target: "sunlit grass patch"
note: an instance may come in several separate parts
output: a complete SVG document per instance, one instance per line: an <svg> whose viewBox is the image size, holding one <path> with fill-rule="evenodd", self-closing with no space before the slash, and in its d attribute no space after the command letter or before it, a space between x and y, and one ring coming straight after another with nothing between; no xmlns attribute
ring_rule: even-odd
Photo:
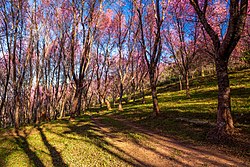
<svg viewBox="0 0 250 167"><path fill-rule="evenodd" d="M26 166L68 166L66 165L75 166L110 166L108 165L117 166L127 166L130 164L120 159L114 154L112 154L106 150L107 148L111 149L112 147L103 139L102 135L91 121L89 116L85 116L73 122L62 120L55 121L52 123L47 123L40 125L41 126L23 128L18 134L14 133L3 136L0 136L0 166Z"/></svg>
<svg viewBox="0 0 250 167"><path fill-rule="evenodd" d="M146 104L141 104L139 99L136 104L129 104L124 106L124 112L116 113L118 115L125 117L125 118L149 128L156 129L165 133L175 135L184 139L196 141L205 141L207 132L215 125L216 120L217 104L218 90L216 78L215 76L211 76L207 77L200 77L191 80L191 91L190 89L191 98L187 98L185 90L180 91L176 90L178 84L162 85L158 88L158 97L161 113L159 117L155 117L153 116L151 96L147 96ZM242 129L246 135L250 135L249 131L244 127L249 127L250 123L250 69L229 74L231 84L232 114L235 122L235 126ZM172 85L176 88L171 88Z"/></svg>
<svg viewBox="0 0 250 167"><path fill-rule="evenodd" d="M127 121L142 127L148 131L157 132L164 134L170 135L175 138L194 143L199 143L206 142L206 134L215 124L216 120L217 104L217 94L216 77L204 78L190 81L198 84L191 84L191 98L187 98L185 94L185 90L179 91L172 91L176 88L176 84L172 84L174 87L163 85L159 88L158 98L161 112L160 116L155 117L152 111L153 107L149 91L145 97L146 103L141 105L141 99L137 99L135 103L131 101L123 105L124 111L121 112L117 110L116 106L110 111L106 111L105 106L101 109L97 108L91 109L82 116L70 122L68 118L49 122L34 126L30 126L22 127L17 134L13 129L0 130L0 166L21 166L68 166L134 166L137 164L111 143L116 140L128 141L140 145L147 146L147 136L140 132L136 132L128 126L115 118L123 118ZM245 70L238 73L230 74L231 81L232 109L232 113L236 126L243 135L244 143L248 142L250 134L250 70ZM246 154L247 144L243 147L239 148L232 145L230 147L235 148L238 153ZM180 156L181 152L175 151L172 156Z"/></svg>

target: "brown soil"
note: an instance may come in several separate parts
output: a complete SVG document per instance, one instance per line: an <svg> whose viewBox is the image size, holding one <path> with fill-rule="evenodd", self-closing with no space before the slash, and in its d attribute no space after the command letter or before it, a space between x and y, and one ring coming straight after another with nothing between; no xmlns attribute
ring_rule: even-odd
<svg viewBox="0 0 250 167"><path fill-rule="evenodd" d="M197 167L202 166L220 166L218 167L227 166L235 166L239 167L250 166L249 161L236 157L222 150L218 147L206 145L207 146L200 145L188 144L177 140L171 137L164 136L158 133L154 133L151 131L120 118L116 118L112 117L112 118L120 122L121 126L124 126L128 127L130 132L133 132L133 134L139 134L144 137L140 139L129 137L123 137L127 135L122 131L120 132L114 129L113 127L102 122L100 118L92 118L93 121L100 130L104 138L109 144L113 146L112 152L115 153L127 161L134 166L153 166L158 167L169 166L193 166Z"/></svg>

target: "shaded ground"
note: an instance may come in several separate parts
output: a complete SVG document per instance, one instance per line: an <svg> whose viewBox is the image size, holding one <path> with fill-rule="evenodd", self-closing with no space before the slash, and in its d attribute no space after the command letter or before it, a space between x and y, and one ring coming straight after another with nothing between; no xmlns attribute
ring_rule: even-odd
<svg viewBox="0 0 250 167"><path fill-rule="evenodd" d="M211 142L206 140L206 136L208 132L215 124L216 119L217 97L217 89L214 77L205 77L198 80L192 80L191 94L192 98L185 98L185 91L176 91L179 85L163 85L158 88L159 94L158 95L161 113L159 117L152 117L152 106L150 93L146 98L146 103L142 105L139 97L136 102L130 101L123 105L125 111L121 112L116 111L116 105L112 111L107 111L103 108L97 108L91 109L82 116L74 121L64 119L41 124L37 126L26 126L17 132L12 129L0 130L0 166L6 167L53 166L93 166L97 167L110 166L202 166L249 166L250 156L250 70L244 70L239 72L230 74L232 93L232 113L236 127L240 133L236 135L233 141L224 144Z"/></svg>
<svg viewBox="0 0 250 167"><path fill-rule="evenodd" d="M124 103L124 112L119 112L113 109L112 114L144 127L153 131L157 130L165 134L175 137L177 140L204 145L210 144L216 147L226 147L230 150L230 154L234 154L238 156L242 156L250 159L250 69L239 71L238 72L230 73L231 95L231 100L232 114L237 132L229 142L219 143L214 143L214 141L208 141L206 137L210 130L215 127L217 107L217 89L215 76L201 77L191 80L191 91L190 89L191 98L186 98L185 90L181 91L178 91L178 84L174 85L161 85L158 89L158 97L161 114L158 118L153 117L152 108L153 108L150 94L145 97L146 103L142 104L140 99L134 102Z"/></svg>
<svg viewBox="0 0 250 167"><path fill-rule="evenodd" d="M237 158L215 148L207 146L201 146L184 143L178 141L170 137L168 137L154 133L144 128L136 126L132 123L120 118L115 117L111 117L102 118L104 117L93 118L95 123L100 129L105 138L117 148L118 152L126 154L126 155L134 160L137 165L142 166L209 166L246 166L250 165L249 163L243 160ZM129 139L121 136L129 136Z"/></svg>
<svg viewBox="0 0 250 167"><path fill-rule="evenodd" d="M243 157L235 157L219 147L207 145L193 144L179 140L171 136L162 133L156 130L152 131L123 119L119 116L115 116L108 112L97 114L90 113L74 121L60 120L34 127L30 126L24 128L18 132L10 130L0 135L0 166L6 167L11 166L15 166L20 167L25 166L40 166L38 167L51 166L156 166L154 167L170 166L250 166L249 161Z"/></svg>

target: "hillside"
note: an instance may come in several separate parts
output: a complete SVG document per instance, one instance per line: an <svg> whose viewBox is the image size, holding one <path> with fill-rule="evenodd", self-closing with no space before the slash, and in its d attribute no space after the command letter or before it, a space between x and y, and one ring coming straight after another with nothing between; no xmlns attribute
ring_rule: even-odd
<svg viewBox="0 0 250 167"><path fill-rule="evenodd" d="M140 99L133 103L124 104L124 112L119 112L114 108L111 112L104 109L95 108L91 109L82 116L71 122L66 118L60 120L39 124L41 125L23 127L18 132L13 129L0 130L0 166L100 166L211 166L249 166L250 152L250 70L244 70L230 74L230 79L232 91L232 109L235 125L238 131L230 140L224 143L215 143L206 138L206 135L215 124L217 103L217 91L216 80L213 76L197 78L191 81L191 98L186 98L185 91L176 91L178 84L164 85L158 88L161 113L159 117L154 117L152 113L151 95L146 96L146 103L142 105Z"/></svg>

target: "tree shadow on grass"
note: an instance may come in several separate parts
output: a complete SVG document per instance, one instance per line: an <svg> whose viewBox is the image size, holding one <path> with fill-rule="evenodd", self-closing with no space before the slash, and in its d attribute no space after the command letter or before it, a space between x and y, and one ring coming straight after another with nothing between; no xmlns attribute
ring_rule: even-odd
<svg viewBox="0 0 250 167"><path fill-rule="evenodd" d="M150 130L145 128L145 126L139 126L139 127L132 123L132 124L125 120L120 120L119 118L117 119L112 121L105 121L105 124L101 124L104 126L113 129L111 133L117 133L115 132L123 133L134 132L153 137L153 139L148 138L146 139L150 141L155 139L154 138L161 142L157 144L161 144L165 147L174 150L180 148L181 148L182 152L187 152L184 150L193 151L197 153L199 153L197 155L201 153L205 153L207 155L206 157L201 157L194 155L196 160L197 159L198 159L204 162L218 166L228 166L221 162L218 162L207 157L208 156L212 156L222 159L223 159L231 163L232 162L241 166L245 166L245 164L241 162L236 161L227 156L223 154L218 153L217 151L207 150L203 148L200 148L196 147L188 141L183 140L185 141L180 140L174 136L170 135L164 136L167 134L157 131ZM248 157L244 155L247 151L249 155L250 148L250 144L249 141L240 141L239 143L235 142L231 143L228 143L230 147L232 147L236 148L235 152L237 152L237 156L241 154L246 157ZM142 144L137 138L132 136L132 138L133 142L137 144L139 146L156 153L157 154L164 157L161 153L152 148ZM192 135L196 134L197 130L193 128L190 128L188 134L192 134ZM176 131L184 132L181 129L185 128L185 123L184 126L182 125L176 129L174 130ZM203 133L204 133L204 128L197 128ZM175 145L176 146L172 146L167 143L171 143ZM206 125L204 126L208 126L205 128L211 128L210 126ZM239 151L239 147L243 149L244 150ZM165 154L165 158L170 158L166 155ZM109 118L113 119L113 116ZM117 122L113 124L113 121ZM184 166L188 166L186 163ZM171 160L173 160L172 157ZM157 120L160 121L162 120ZM124 128L119 128L122 127Z"/></svg>
<svg viewBox="0 0 250 167"><path fill-rule="evenodd" d="M214 89L210 90L204 90L206 91L202 90L196 91L195 92L191 94L191 97L195 99L202 99L206 98L204 99L210 98L217 99L218 91L217 89ZM248 99L250 96L250 88L242 87L238 87L240 88L231 88L231 97L237 98Z"/></svg>
<svg viewBox="0 0 250 167"><path fill-rule="evenodd" d="M107 137L113 140L118 140L122 142L122 140L118 134L116 134L120 132L126 134L130 133L129 128L124 126L117 129L117 127L115 126L111 126L104 124L101 125L93 120L95 120L95 118L93 118L91 123L85 124L81 124L81 122L77 122L76 124L69 125L70 130L65 132L66 133L77 133L75 134L82 136L87 137L91 140L87 140L85 141L95 145L100 148L104 151L124 162L132 166L151 166L153 165L131 154L131 153L116 145L109 140L107 140ZM188 166L188 165L179 161L175 159L171 159L176 163L183 166ZM155 152L157 154L165 158L169 159L169 157L163 155L163 154ZM140 146L136 140L134 138L133 143L140 147ZM108 131L106 131L105 128L108 128ZM150 148L144 148L150 150Z"/></svg>
<svg viewBox="0 0 250 167"><path fill-rule="evenodd" d="M37 128L40 133L40 135L45 146L46 146L50 153L50 155L52 159L53 166L57 166L64 167L68 166L68 165L64 163L64 161L61 156L59 152L56 149L56 148L51 145L48 141L41 127L39 125L38 128Z"/></svg>
<svg viewBox="0 0 250 167"><path fill-rule="evenodd" d="M77 133L75 134L82 136L87 137L91 140L87 140L84 142L90 142L88 143L93 144L105 151L111 155L130 165L135 166L146 166L148 165L134 159L133 160L132 162L130 158L126 158L121 155L120 154L127 154L112 144L105 140L103 134L100 129L99 127L94 124L86 123L88 124L80 124L84 122L82 119L82 121L75 124L72 124L67 127L71 130L63 132L67 134L70 133ZM118 153L117 153L111 149L107 148L106 146L110 147L117 150L120 153L119 155Z"/></svg>
<svg viewBox="0 0 250 167"><path fill-rule="evenodd" d="M17 148L12 146L15 144L15 140L14 142L10 139L6 138L5 136L1 136L3 134L0 134L0 143L1 143L0 148L0 166L7 166L6 160L8 157L8 156L12 154L12 152L16 151L19 149Z"/></svg>
<svg viewBox="0 0 250 167"><path fill-rule="evenodd" d="M14 137L15 139L15 143L21 148L22 148L25 153L28 157L31 162L33 162L34 165L38 167L45 167L45 166L41 160L39 158L34 151L31 150L28 142L27 139L28 134L24 131L24 134L25 136L20 135L19 131L17 130L15 131L16 137Z"/></svg>
<svg viewBox="0 0 250 167"><path fill-rule="evenodd" d="M217 100L218 92L217 88L213 87L215 88L208 90L201 89L193 90L191 88L191 98L187 98L185 94L184 93L180 93L178 96L177 92L174 96L166 96L163 94L163 96L159 95L159 102L164 103L170 101L176 102L181 101L189 100L189 101L204 100L206 99L211 100ZM234 98L238 98L244 101L250 101L250 88L248 87L236 87L238 88L231 87L231 97ZM172 91L164 90L166 89L162 90L164 88L160 88L158 92L158 93L162 93L170 92Z"/></svg>
<svg viewBox="0 0 250 167"><path fill-rule="evenodd" d="M193 142L203 143L208 143L214 145L222 145L227 147L233 152L240 155L249 154L250 150L250 141L249 139L250 135L249 131L245 130L250 126L246 124L249 122L247 120L250 118L248 113L244 113L241 117L236 117L236 113L232 113L236 123L237 121L236 128L240 128L240 136L236 133L230 141L226 142L215 143L207 140L207 136L208 132L216 126L216 106L211 108L211 104L195 104L195 103L184 105L184 102L183 105L173 106L165 106L161 107L161 114L157 117L153 116L152 112L146 112L144 111L149 110L148 107L133 106L132 108L126 108L123 113L115 114L112 115L124 118L137 124L148 128L152 130L157 130L164 133L169 135L174 136L183 140L187 140ZM244 116L244 119L239 119Z"/></svg>
<svg viewBox="0 0 250 167"><path fill-rule="evenodd" d="M150 142L156 138L158 138L156 142L158 145L162 144L165 149L175 150L181 148L182 152L186 153L184 154L189 154L188 151L197 152L194 154L195 158L195 159L199 159L200 161L218 166L223 166L225 165L220 162L215 161L217 160L210 160L209 158L196 156L196 153L204 153L208 155L209 156L214 156L237 164L241 164L241 162L238 162L231 159L221 154L217 154L217 152L208 151L201 149L201 150L192 146L192 144L188 143L183 144L174 138L168 136L166 139L163 134L160 137L158 134L144 128L138 127L140 128L138 128L126 121L123 122L118 119L119 120L106 119L102 117L102 118L99 119L99 123L101 121L101 125L100 123L97 124L101 127L103 127L111 130L112 131L108 132L109 136L115 135L117 133L125 135L132 133L137 133L143 135L145 135L152 138L145 138ZM190 166L178 158L172 157L161 152L159 150L153 149L146 144L142 144L142 142L136 137L132 135L129 135L130 140L136 145L140 148L144 148L146 150L150 152L152 152L161 157L163 157L183 166ZM195 133L193 130L193 134ZM101 132L104 133L105 135L105 132Z"/></svg>

